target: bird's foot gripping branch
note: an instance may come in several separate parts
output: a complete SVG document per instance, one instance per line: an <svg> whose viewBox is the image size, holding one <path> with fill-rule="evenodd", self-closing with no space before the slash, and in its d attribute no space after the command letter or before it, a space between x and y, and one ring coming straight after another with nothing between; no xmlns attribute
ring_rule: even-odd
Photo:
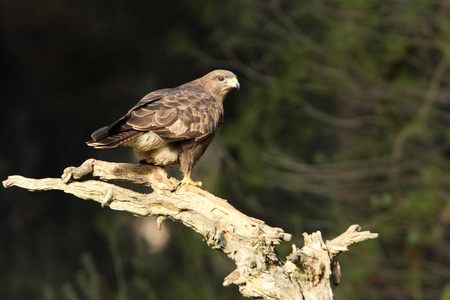
<svg viewBox="0 0 450 300"><path fill-rule="evenodd" d="M337 256L353 243L375 238L377 234L366 231L360 231L359 225L352 225L341 235L330 241L324 241L320 232L309 234L304 233L305 246L297 248L294 244L292 253L283 261L275 252L275 246L290 239L291 235L278 228L270 227L262 221L245 215L238 211L225 200L217 197L193 185L184 185L173 194L172 190L177 186L178 180L169 177L163 168L154 166L104 162L88 158L80 167L69 167L65 169L62 178L31 179L20 176L10 176L2 183L6 187L15 186L33 191L60 190L83 199L95 201L116 210L126 211L141 216L157 216L159 225L166 217L182 223L200 233L210 247L221 251L233 260L238 268L225 278L224 285L237 284L243 296L260 299L335 299L334 288L340 280L340 272ZM137 184L152 186L153 192L145 194L126 189L107 182L110 180L130 181ZM78 180L90 174L103 180Z"/></svg>
<svg viewBox="0 0 450 300"><path fill-rule="evenodd" d="M201 186L201 182L191 180L191 173L195 165L207 148L224 121L224 110L223 103L228 93L234 89L239 89L240 85L235 74L226 70L215 70L202 77L174 88L169 88L153 91L145 96L121 118L110 125L98 129L91 135L92 140L87 142L88 145L99 149L113 148L123 145L132 147L140 162L153 165L171 167L180 164L180 170L184 175L183 180L175 187L174 191L184 185Z"/></svg>

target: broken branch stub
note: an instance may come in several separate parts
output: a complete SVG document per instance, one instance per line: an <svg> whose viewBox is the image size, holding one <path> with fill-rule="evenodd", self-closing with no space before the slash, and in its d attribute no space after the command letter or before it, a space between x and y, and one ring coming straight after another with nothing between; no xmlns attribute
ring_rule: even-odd
<svg viewBox="0 0 450 300"><path fill-rule="evenodd" d="M345 232L333 240L324 242L320 231L309 235L304 232L305 245L299 249L294 245L292 252L284 262L275 251L275 246L291 239L291 235L278 228L268 226L262 221L245 215L237 210L225 200L215 196L197 187L186 185L175 192L171 192L178 182L173 178L168 178L164 168L147 165L112 163L88 158L80 167L68 167L64 171L61 179L55 178L33 179L17 176L11 176L2 183L6 187L16 186L32 191L61 190L83 199L99 202L103 206L108 206L112 209L126 211L138 216L157 216L158 227L164 219L168 218L181 223L202 234L209 247L220 250L233 260L237 269L225 278L223 285L237 284L243 296L258 299L335 299L334 289L340 278L339 265L336 258L339 253L347 251L349 245L369 239L377 238L377 234L366 231L361 232L359 225L353 225ZM152 187L153 192L143 194L104 181L121 180ZM94 180L76 181L90 174L103 180Z"/></svg>

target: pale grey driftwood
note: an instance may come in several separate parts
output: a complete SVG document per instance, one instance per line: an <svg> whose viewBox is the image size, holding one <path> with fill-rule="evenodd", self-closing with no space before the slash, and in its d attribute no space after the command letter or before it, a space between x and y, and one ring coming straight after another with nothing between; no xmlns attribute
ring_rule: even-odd
<svg viewBox="0 0 450 300"><path fill-rule="evenodd" d="M6 187L16 186L32 191L61 190L83 199L96 201L115 210L126 211L139 216L157 216L158 227L165 218L180 222L200 233L211 248L220 250L233 260L237 267L224 281L224 285L237 284L243 296L259 299L335 299L334 289L340 280L340 269L336 258L339 253L346 251L349 245L369 239L377 238L377 234L366 231L361 232L358 225L351 225L347 231L331 241L323 241L321 233L304 234L305 245L300 249L293 245L293 251L284 262L275 252L275 245L291 240L291 235L278 228L268 226L262 221L245 215L237 210L225 200L197 187L185 185L175 192L171 192L178 182L175 178L167 178L167 172L161 167L110 162L88 159L79 167L69 167L65 169L62 178L31 179L20 176L10 176L2 183ZM154 190L150 193L139 193L105 181L110 180L121 180L149 186ZM102 180L76 181L89 174Z"/></svg>

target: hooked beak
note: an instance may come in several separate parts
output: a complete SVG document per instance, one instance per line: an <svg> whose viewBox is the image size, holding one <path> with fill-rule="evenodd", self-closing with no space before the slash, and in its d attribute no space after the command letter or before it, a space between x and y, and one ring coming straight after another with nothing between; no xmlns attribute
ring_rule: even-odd
<svg viewBox="0 0 450 300"><path fill-rule="evenodd" d="M226 84L226 85L239 90L240 89L240 85L238 80L237 77L234 77L230 79Z"/></svg>

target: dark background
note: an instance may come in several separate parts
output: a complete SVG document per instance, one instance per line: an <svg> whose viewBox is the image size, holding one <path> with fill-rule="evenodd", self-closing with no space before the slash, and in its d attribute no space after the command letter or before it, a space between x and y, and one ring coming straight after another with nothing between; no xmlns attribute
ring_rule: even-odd
<svg viewBox="0 0 450 300"><path fill-rule="evenodd" d="M118 119L143 96L154 89L177 86L217 68L228 68L238 75L242 90L230 94L225 102L226 117L224 125L194 171L193 178L204 182L205 189L227 200L243 212L295 235L293 243L302 246L301 233L319 230L330 240L352 224L360 224L364 229L380 233L379 239L352 246L351 251L341 256L342 280L337 297L344 299L450 299L450 205L449 198L450 110L450 18L448 1L237 1L52 1L0 0L1 43L0 176L3 180L14 173L33 178L58 177L66 166L78 165L88 158L136 163L131 149L96 150L84 145L93 131ZM159 232L153 218L136 218L60 192L32 193L15 188L0 190L0 299L240 299L236 286L222 288L222 279L233 270L233 265L223 254L209 249L196 232L167 220ZM282 257L290 252L290 242L278 247ZM170 173L181 178L178 169Z"/></svg>

